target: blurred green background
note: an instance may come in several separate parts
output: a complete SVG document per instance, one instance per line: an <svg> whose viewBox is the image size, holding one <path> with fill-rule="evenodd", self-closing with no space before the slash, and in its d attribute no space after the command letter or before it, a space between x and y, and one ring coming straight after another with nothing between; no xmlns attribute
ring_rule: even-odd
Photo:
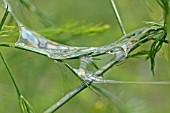
<svg viewBox="0 0 170 113"><path fill-rule="evenodd" d="M64 44L76 46L101 46L115 41L121 37L122 35L111 5L110 0L34 0L30 1L46 16L40 17L36 13L27 11L24 7L20 7L18 0L14 1L10 0L15 14L24 25L38 32L52 28L58 29L71 23L83 23L83 25L93 25L97 24L104 25L109 25L110 29L104 32L81 35L73 35L68 32L52 35L45 33L43 35L51 39ZM12 48L7 48L1 47L0 50L3 54L23 94L34 108L37 113L41 113L58 100L70 91L74 89L80 82L65 66L60 63L55 63L53 60L41 55ZM83 91L57 111L59 113L96 113L94 112L103 113L169 113L170 111L169 104L170 106L170 85L145 85L133 84L129 85L125 84L102 84L98 85L111 92L112 97L108 98L99 93L101 96L97 95L88 88ZM126 60L123 64L114 67L104 74L104 77L108 79L136 81L170 81L170 62L168 58L169 56L169 46L165 45L156 57L155 75L154 78L150 70L150 62L145 60L145 58L131 59ZM145 25L145 21L153 21L158 22L162 16L162 10L155 0L115 0L118 9L127 33ZM20 113L16 92L5 67L1 59L0 61L0 113ZM105 64L111 56L105 55L98 61L94 61L99 67ZM7 41L11 42L15 42L18 36L7 38L0 38L1 42ZM79 65L79 60L70 60L69 62L71 66L78 67ZM0 14L2 18L4 10L2 6ZM10 17L7 22L13 25L16 23L10 21ZM149 46L143 46L139 48L145 48ZM90 67L90 69L95 70Z"/></svg>

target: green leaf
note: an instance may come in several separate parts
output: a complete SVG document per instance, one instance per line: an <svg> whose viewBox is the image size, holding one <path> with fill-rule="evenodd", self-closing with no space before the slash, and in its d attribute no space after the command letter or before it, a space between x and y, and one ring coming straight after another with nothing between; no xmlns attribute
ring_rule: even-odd
<svg viewBox="0 0 170 113"><path fill-rule="evenodd" d="M127 58L135 58L142 57L147 55L148 56L150 52L149 50L142 50L133 54L128 55Z"/></svg>
<svg viewBox="0 0 170 113"><path fill-rule="evenodd" d="M161 36L154 41L151 46L150 53L149 57L151 62L151 70L154 76L154 71L155 61L155 57L157 53L161 48L163 43L165 43L161 40L165 40L166 36L166 32L165 34L161 34L163 35Z"/></svg>

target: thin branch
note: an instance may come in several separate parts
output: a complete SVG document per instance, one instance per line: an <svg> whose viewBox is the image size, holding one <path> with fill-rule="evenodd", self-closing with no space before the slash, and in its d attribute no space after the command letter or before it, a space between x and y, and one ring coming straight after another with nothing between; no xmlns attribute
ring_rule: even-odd
<svg viewBox="0 0 170 113"><path fill-rule="evenodd" d="M1 51L0 54L0 56L5 65L6 68L8 72L13 83L17 92L17 95L21 95L20 91L18 87L12 74L6 61L2 55Z"/></svg>
<svg viewBox="0 0 170 113"><path fill-rule="evenodd" d="M83 84L81 84L72 91L70 92L58 101L43 113L53 113L54 112L66 103L71 99L81 92L82 91L88 86L86 85L82 83Z"/></svg>
<svg viewBox="0 0 170 113"><path fill-rule="evenodd" d="M110 80L104 80L100 81L96 81L92 83L94 84L98 84L102 83L107 84L139 84L152 85L170 85L170 82L168 81L124 81Z"/></svg>
<svg viewBox="0 0 170 113"><path fill-rule="evenodd" d="M99 77L103 75L101 74L103 74L114 65L118 63L123 60L124 60L125 56L123 52L122 54L117 54L116 57L111 60L106 64L98 70L95 72L93 76L95 77Z"/></svg>
<svg viewBox="0 0 170 113"><path fill-rule="evenodd" d="M20 92L19 87L18 89L17 83L16 83L14 78L12 74L6 61L2 55L1 51L0 54L0 56L5 65L5 67L6 67L12 81L17 92L18 99L19 101L19 105L21 109L22 113L35 113L32 107L29 103Z"/></svg>
<svg viewBox="0 0 170 113"><path fill-rule="evenodd" d="M67 102L82 91L86 88L87 88L87 85L83 83L84 84L81 84L76 88L72 91L70 92L54 104L48 109L43 113L52 113L56 111L57 110ZM94 73L95 78L96 77L99 77L114 65L116 64L124 58L124 54L118 54L117 57L114 58L109 62ZM89 87L93 82L94 81L89 81L88 84Z"/></svg>
<svg viewBox="0 0 170 113"><path fill-rule="evenodd" d="M124 35L126 35L126 31L125 30L122 22L119 14L115 3L114 0L111 0L112 5L115 13L116 15L116 17L120 27L123 34Z"/></svg>

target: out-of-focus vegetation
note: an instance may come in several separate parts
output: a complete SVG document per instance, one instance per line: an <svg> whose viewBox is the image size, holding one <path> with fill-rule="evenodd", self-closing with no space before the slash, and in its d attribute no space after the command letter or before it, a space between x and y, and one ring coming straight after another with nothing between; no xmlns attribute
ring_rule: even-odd
<svg viewBox="0 0 170 113"><path fill-rule="evenodd" d="M67 45L84 46L99 46L111 43L120 38L122 35L117 22L111 5L109 0L86 0L82 1L78 0L34 0L30 1L41 11L42 11L44 16L37 16L37 12L29 12L23 7L18 6L19 3L11 0L16 16L28 27L42 34L48 38ZM41 113L47 108L71 90L81 82L61 63L56 63L52 60L46 57L32 53L11 48L2 48L1 46L0 50L3 54L23 94L34 108L37 113ZM115 113L169 113L170 109L169 107L170 101L169 97L170 91L169 85L141 85L133 84L129 85L123 84L105 85L99 85L112 93L112 99L108 99L104 96L100 97L89 89L87 89L78 95L57 111L61 113L65 112L67 113L71 112L78 113L95 113L93 112L104 113L108 112ZM169 69L170 65L169 56L169 47L166 43L156 58L156 66L154 79L150 70L150 62L145 60L145 58L131 59L126 60L123 64L109 70L105 75L106 78L118 80L141 81L150 81L154 80L159 81L170 81L170 73ZM145 21L154 21L158 22L162 16L162 10L155 0L115 0L124 25L127 32L129 32L145 25ZM8 72L0 59L0 112L5 113L19 113L20 111L15 90L13 85L8 75ZM8 32L12 35L0 37L0 42L15 42L18 37L18 28L7 28L17 32ZM99 57L101 60L94 61L99 67L106 62L107 62L110 57L109 55ZM79 66L79 60L69 60L68 62L75 67ZM15 22L9 17L5 24L15 25ZM92 32L94 27L101 28L95 33ZM0 15L2 15L5 10L1 7ZM147 48L147 45L140 48Z"/></svg>

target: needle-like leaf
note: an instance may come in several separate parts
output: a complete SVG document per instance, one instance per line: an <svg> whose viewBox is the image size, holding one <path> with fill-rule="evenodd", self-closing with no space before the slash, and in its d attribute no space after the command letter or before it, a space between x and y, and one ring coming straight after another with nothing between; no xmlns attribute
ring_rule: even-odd
<svg viewBox="0 0 170 113"><path fill-rule="evenodd" d="M0 55L0 56L5 65L5 66L7 70L14 85L17 92L19 103L22 113L34 113L34 111L30 104L28 102L23 96L20 91L14 78L11 72L7 63L2 54L1 52Z"/></svg>
<svg viewBox="0 0 170 113"><path fill-rule="evenodd" d="M6 20L9 13L8 9L8 5L7 7L4 14L2 19L0 23L0 32Z"/></svg>

